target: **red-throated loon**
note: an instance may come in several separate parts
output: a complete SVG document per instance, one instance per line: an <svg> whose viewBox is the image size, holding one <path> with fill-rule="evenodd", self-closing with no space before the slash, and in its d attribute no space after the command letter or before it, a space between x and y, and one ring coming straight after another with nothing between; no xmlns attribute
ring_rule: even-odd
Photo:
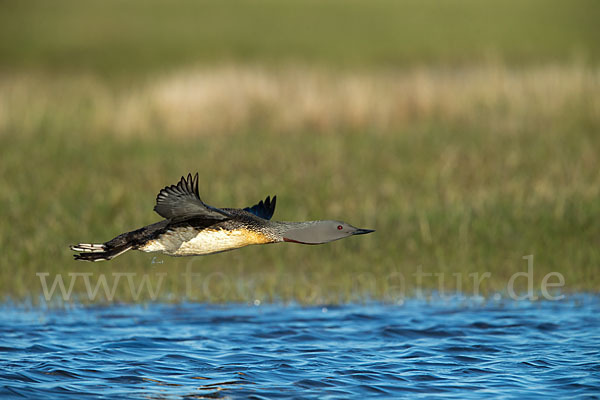
<svg viewBox="0 0 600 400"><path fill-rule="evenodd" d="M275 209L276 197L266 199L253 206L242 209L224 208L216 208L203 203L198 192L198 173L194 177L190 174L176 185L167 186L158 193L154 209L164 220L130 232L124 233L103 244L90 244L82 243L71 246L72 250L81 253L74 255L76 260L96 261L109 260L131 249L147 252L161 252L168 255L177 256L205 255L234 249L253 244L264 244L282 242L291 242L305 244L320 244L344 238L349 236L370 233L374 230L357 228L344 222L331 220L299 222L270 221Z"/></svg>

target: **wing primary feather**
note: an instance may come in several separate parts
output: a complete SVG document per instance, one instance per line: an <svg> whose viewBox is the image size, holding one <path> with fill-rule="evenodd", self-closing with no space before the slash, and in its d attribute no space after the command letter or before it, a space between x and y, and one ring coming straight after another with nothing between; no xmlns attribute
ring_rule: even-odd
<svg viewBox="0 0 600 400"><path fill-rule="evenodd" d="M184 219L196 217L218 220L230 218L230 214L223 210L206 205L200 198L198 188L199 176L197 172L193 177L189 172L186 179L183 175L177 185L171 185L164 188L158 193L154 210L160 215L165 218L176 219Z"/></svg>
<svg viewBox="0 0 600 400"><path fill-rule="evenodd" d="M199 193L198 184L199 180L199 176L197 172L196 173L193 182L193 191L196 195L199 199L200 198Z"/></svg>

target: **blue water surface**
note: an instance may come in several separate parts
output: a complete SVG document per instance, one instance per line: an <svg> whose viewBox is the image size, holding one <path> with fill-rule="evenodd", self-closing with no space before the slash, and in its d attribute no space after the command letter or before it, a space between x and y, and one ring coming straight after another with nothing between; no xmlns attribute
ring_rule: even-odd
<svg viewBox="0 0 600 400"><path fill-rule="evenodd" d="M45 399L78 398L176 399L181 398L433 398L600 398L600 298L596 296L579 296L561 301L489 303L482 304L437 301L409 300L401 306L378 304L307 307L296 305L239 305L165 304L104 306L43 310L4 305L1 309L0 328L0 397Z"/></svg>

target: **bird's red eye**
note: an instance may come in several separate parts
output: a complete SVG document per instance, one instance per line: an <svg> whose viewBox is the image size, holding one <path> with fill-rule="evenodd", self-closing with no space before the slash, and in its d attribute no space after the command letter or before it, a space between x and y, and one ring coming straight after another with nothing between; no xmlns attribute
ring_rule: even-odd
<svg viewBox="0 0 600 400"><path fill-rule="evenodd" d="M338 230L342 230L343 228L343 226L342 225L338 225L337 228Z"/></svg>

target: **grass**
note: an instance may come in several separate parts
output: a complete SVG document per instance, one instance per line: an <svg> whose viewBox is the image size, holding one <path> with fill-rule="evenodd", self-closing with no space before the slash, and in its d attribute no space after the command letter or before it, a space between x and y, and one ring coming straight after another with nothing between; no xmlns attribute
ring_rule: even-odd
<svg viewBox="0 0 600 400"><path fill-rule="evenodd" d="M59 0L51 3L7 1L0 3L0 213L0 296L8 300L37 302L44 296L39 272L51 287L57 274L63 276L67 290L73 276L73 301L107 302L102 288L91 301L86 294L105 276L109 290L115 282L113 301L144 301L153 298L148 290L133 293L146 273L160 300L337 302L376 299L394 302L421 290L508 295L507 285L514 273L528 270L523 256L534 254L533 288L537 293L546 274L557 271L565 278L563 292L598 291L600 192L600 137L599 7L595 1L399 1L271 1L88 1ZM100 241L158 220L152 209L157 190L194 170L200 172L202 198L214 206L248 206L270 194L278 194L277 220L336 218L378 232L321 246L276 245L248 248L207 257L177 258L130 252L106 264L74 263L67 245L81 241ZM529 288L522 276L514 283L518 292Z"/></svg>
<svg viewBox="0 0 600 400"><path fill-rule="evenodd" d="M4 1L0 6L0 36L7 39L0 42L0 67L6 71L32 70L57 73L85 72L124 82L149 73L164 72L182 65L219 63L226 61L233 63L286 64L300 61L338 67L362 68L420 66L426 64L468 65L498 58L509 65L536 65L580 58L597 66L600 53L597 40L600 35L600 6L593 0L560 1L556 0L502 0L482 2L475 0L424 1L418 0L393 1L389 0L361 1L354 0L302 1L208 1L180 0L171 3L160 0L138 1L88 1L60 0L51 2L39 1Z"/></svg>
<svg viewBox="0 0 600 400"><path fill-rule="evenodd" d="M69 129L93 134L146 137L148 131L159 129L171 136L185 137L201 135L213 137L220 134L235 134L248 129L258 129L279 132L296 132L308 130L329 135L338 130L385 132L428 120L454 124L479 122L494 130L506 134L522 128L522 124L560 123L566 112L597 118L600 108L597 92L600 88L599 70L576 64L512 69L496 63L457 69L422 68L392 72L383 70L335 72L329 69L303 66L284 68L232 65L178 71L130 89L116 89L100 80L87 76L79 76L48 81L47 77L23 74L6 77L0 83L3 93L0 98L0 129L9 130L12 126L23 135L33 134L49 123L55 123L58 129Z"/></svg>
<svg viewBox="0 0 600 400"><path fill-rule="evenodd" d="M0 238L3 254L0 292L13 299L40 298L43 289L36 273L49 272L49 285L56 274L81 273L92 273L92 286L103 272L111 285L115 273L137 273L136 286L146 272L156 286L159 273L165 273L160 292L161 299L212 301L295 300L311 303L377 298L391 301L419 290L416 272L443 274L422 279L422 288L505 294L510 275L526 269L525 255L535 255L534 281L537 291L545 274L556 270L565 276L565 291L597 290L600 253L597 248L600 180L598 127L600 119L598 71L579 66L520 71L488 66L465 73L423 69L407 75L369 74L330 75L327 71L283 71L268 80L262 69L226 68L164 76L149 86L119 90L82 76L51 82L33 76L2 81L1 101L9 111L0 121L0 144L3 149L0 200L3 223ZM275 245L249 248L207 257L177 258L130 252L108 263L92 264L73 262L67 245L81 241L105 241L122 232L159 220L152 210L156 192L189 171L200 171L202 198L215 206L248 206L270 194L278 194L276 218L286 220L334 218L377 230L375 234L319 246ZM307 96L313 109L323 111L316 120L301 106L288 120L284 98L297 105ZM190 94L206 87L212 88L190 100L203 124L196 124L190 111L183 108ZM115 300L134 300L124 276L116 288ZM476 290L471 274L492 274ZM73 290L85 299L85 281L78 277ZM129 124L118 121L129 105L134 111ZM350 87L358 104L342 100ZM181 277L187 270L201 275L190 280ZM240 90L231 95L232 80L239 83ZM399 90L395 94L376 89L382 86ZM527 281L520 279L515 287L525 290ZM301 86L305 92L292 95Z"/></svg>

